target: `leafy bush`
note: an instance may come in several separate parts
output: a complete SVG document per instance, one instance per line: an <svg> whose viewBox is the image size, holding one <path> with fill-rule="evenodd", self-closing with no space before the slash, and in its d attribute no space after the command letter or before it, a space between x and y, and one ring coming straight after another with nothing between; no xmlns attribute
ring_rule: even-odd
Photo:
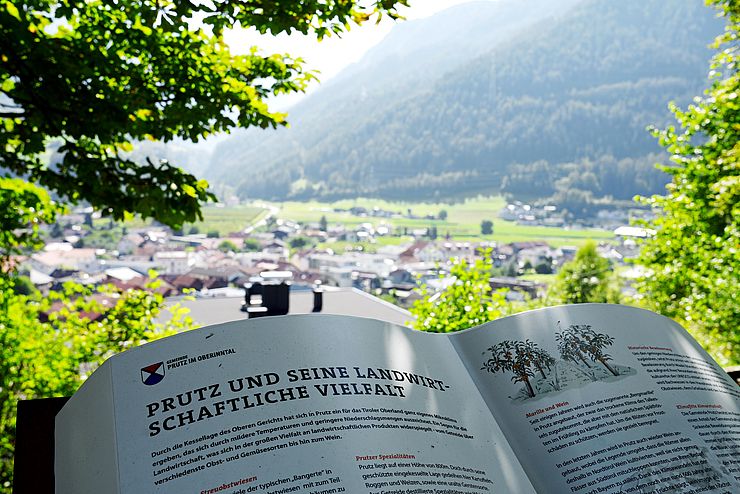
<svg viewBox="0 0 740 494"><path fill-rule="evenodd" d="M420 290L422 298L414 303L410 310L416 318L412 326L418 330L434 332L454 332L481 324L509 314L512 309L506 301L504 289L493 292L489 282L492 266L490 250L471 265L465 259L454 262L449 273L455 278L454 283L443 291L438 293L425 285Z"/></svg>
<svg viewBox="0 0 740 494"><path fill-rule="evenodd" d="M262 249L260 242L254 239L244 239L242 247L243 252L258 252Z"/></svg>
<svg viewBox="0 0 740 494"><path fill-rule="evenodd" d="M154 322L163 309L163 296L143 290L130 290L120 293L108 287L94 289L73 283L65 284L63 291L43 296L37 293L26 295L16 293L16 278L4 274L0 279L0 493L9 494L12 490L15 437L16 408L18 400L72 395L95 368L112 355L138 345L191 328L193 324L184 308L176 307L171 309L173 318L165 325ZM101 318L94 322L88 318L91 313L103 314ZM99 297L103 297L115 303L104 306Z"/></svg>
<svg viewBox="0 0 740 494"><path fill-rule="evenodd" d="M647 268L646 274L639 282L638 289L648 307L681 322L721 365L740 365L740 215L740 169L738 165L740 146L740 107L736 96L740 93L740 54L737 47L737 40L740 33L740 5L736 2L712 0L728 22L725 33L718 37L714 45L718 50L712 61L713 84L703 98L698 98L684 112L672 104L672 109L677 123L654 133L671 156L672 164L662 168L673 177L664 196L654 196L647 201L660 215L646 225L657 232L643 244L638 262Z"/></svg>
<svg viewBox="0 0 740 494"><path fill-rule="evenodd" d="M619 290L614 287L615 279L609 261L598 254L596 246L593 242L588 242L578 250L574 259L564 264L558 273L550 294L553 303L569 304L574 303L595 303L618 302L619 296Z"/></svg>

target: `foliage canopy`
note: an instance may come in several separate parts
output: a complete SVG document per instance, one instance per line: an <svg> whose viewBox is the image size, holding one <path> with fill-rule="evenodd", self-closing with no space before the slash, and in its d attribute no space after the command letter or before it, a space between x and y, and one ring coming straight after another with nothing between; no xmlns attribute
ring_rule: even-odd
<svg viewBox="0 0 740 494"><path fill-rule="evenodd" d="M617 302L619 296L610 289L611 275L611 267L609 261L598 254L596 244L592 242L588 242L577 251L573 260L564 264L558 273L550 294L554 302L566 304L577 303L594 303Z"/></svg>
<svg viewBox="0 0 740 494"><path fill-rule="evenodd" d="M60 209L50 198L47 192L20 179L0 177L0 263L8 259L10 255L20 253L29 248L37 248L41 246L42 242L39 235L39 227L43 224L53 223Z"/></svg>
<svg viewBox="0 0 740 494"><path fill-rule="evenodd" d="M665 195L652 197L648 201L660 214L649 226L658 232L644 243L638 263L649 269L638 287L647 304L666 315L683 321L692 333L722 365L740 364L740 232L740 80L738 65L740 58L740 6L736 1L711 0L727 20L726 30L714 43L718 51L712 61L710 76L714 80L710 89L685 110L671 105L677 124L655 132L662 146L671 154L673 164L663 167L673 177Z"/></svg>
<svg viewBox="0 0 740 494"><path fill-rule="evenodd" d="M437 294L431 287L425 285L420 289L421 298L414 303L410 310L415 317L413 327L419 330L433 332L455 332L488 322L508 314L511 309L505 298L505 291L493 291L489 283L492 267L491 254L490 250L483 253L482 259L477 259L472 265L463 259L455 260L450 269L450 275L455 278L453 284Z"/></svg>
<svg viewBox="0 0 740 494"><path fill-rule="evenodd" d="M233 55L223 41L224 30L238 24L274 34L295 31L320 37L343 31L374 16L398 17L397 6L406 4L405 0L262 1L181 2L90 0L4 0L0 7L0 165L11 173L37 183L75 202L83 200L118 219L132 212L175 226L201 218L200 203L215 198L207 189L207 183L166 162L136 162L127 155L135 141L146 139L168 141L177 138L196 140L236 126L275 127L286 124L284 114L269 111L265 100L267 96L303 90L313 74L302 69L302 60L285 55L260 55L255 47L246 55Z"/></svg>
<svg viewBox="0 0 740 494"><path fill-rule="evenodd" d="M2 275L0 279L0 493L10 493L12 485L16 411L17 400L22 399L71 395L94 369L107 358L128 348L190 328L194 325L184 310L178 307L172 307L172 317L165 325L154 322L163 309L163 296L143 290L129 290L119 293L109 288L92 289L71 283L65 285L63 290L43 296L38 293L23 295L16 293L14 278ZM94 313L100 314L101 318L91 318Z"/></svg>

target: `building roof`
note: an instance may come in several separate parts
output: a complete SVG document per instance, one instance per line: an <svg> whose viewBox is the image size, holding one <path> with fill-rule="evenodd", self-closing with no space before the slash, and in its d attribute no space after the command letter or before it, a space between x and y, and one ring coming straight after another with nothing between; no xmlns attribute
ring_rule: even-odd
<svg viewBox="0 0 740 494"><path fill-rule="evenodd" d="M196 267L191 269L187 274L193 277L218 277L226 279L230 279L242 275L246 274L244 270L237 266L222 266L218 267Z"/></svg>
<svg viewBox="0 0 740 494"><path fill-rule="evenodd" d="M92 248L84 248L76 249L72 248L67 250L49 250L40 252L33 254L32 259L47 266L76 265L80 262L93 261L96 257L96 250Z"/></svg>
<svg viewBox="0 0 740 494"><path fill-rule="evenodd" d="M411 258L416 256L420 252L428 246L429 242L425 241L416 241L404 251L399 254L399 258Z"/></svg>
<svg viewBox="0 0 740 494"><path fill-rule="evenodd" d="M153 288L149 285L152 280L147 277L143 277L136 278L126 281L120 280L113 278L108 279L107 282L117 288L121 291L125 291L130 289L152 291L160 294L164 296L175 295L181 292L172 285L160 277L157 281L158 281L156 288Z"/></svg>
<svg viewBox="0 0 740 494"><path fill-rule="evenodd" d="M549 247L547 242L541 241L524 241L520 242L513 242L510 244L515 251L519 251L527 249L545 247Z"/></svg>
<svg viewBox="0 0 740 494"><path fill-rule="evenodd" d="M30 275L29 275L31 282L35 285L42 285L51 283L55 280L54 278L34 269L30 269Z"/></svg>
<svg viewBox="0 0 740 494"><path fill-rule="evenodd" d="M355 288L342 288L324 287L323 292L323 303L322 314L350 315L377 319L401 325L414 320L410 312ZM240 311L244 297L228 297L198 298L194 300L190 300L179 297L174 297L166 300L166 305L172 305L178 302L184 307L190 309L190 316L197 323L204 326L246 318L246 314ZM312 312L313 306L313 292L309 290L291 290L290 295L290 309L289 314L307 314ZM160 317L160 322L167 319L168 312L164 311Z"/></svg>
<svg viewBox="0 0 740 494"><path fill-rule="evenodd" d="M187 251L160 251L155 253L155 258L160 260L171 259L186 259L189 257Z"/></svg>
<svg viewBox="0 0 740 494"><path fill-rule="evenodd" d="M128 282L135 278L144 278L144 275L128 267L117 267L105 270L105 274L109 277L125 282Z"/></svg>
<svg viewBox="0 0 740 494"><path fill-rule="evenodd" d="M655 230L637 227L627 226L620 226L614 230L614 234L618 236L630 237L639 238L646 238L655 235Z"/></svg>

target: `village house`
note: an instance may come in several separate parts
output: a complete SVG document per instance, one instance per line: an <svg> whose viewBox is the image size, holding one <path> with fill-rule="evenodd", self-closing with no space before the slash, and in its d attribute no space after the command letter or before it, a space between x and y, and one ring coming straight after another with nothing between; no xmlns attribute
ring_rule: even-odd
<svg viewBox="0 0 740 494"><path fill-rule="evenodd" d="M544 284L528 280L524 280L512 277L490 277L489 284L494 291L502 289L508 290L506 294L506 299L513 301L520 301L528 297L533 299L541 297L545 293L546 287Z"/></svg>
<svg viewBox="0 0 740 494"><path fill-rule="evenodd" d="M528 264L533 267L543 264L550 264L563 258L562 253L546 244L539 244L516 249L517 260L520 267Z"/></svg>
<svg viewBox="0 0 740 494"><path fill-rule="evenodd" d="M203 246L204 242L207 240L207 236L204 234L191 234L187 235L173 235L169 237L168 242L172 247L176 249L180 249L189 247L196 248Z"/></svg>
<svg viewBox="0 0 740 494"><path fill-rule="evenodd" d="M136 271L126 267L114 268L105 270L105 278L102 284L110 284L122 291L131 289L151 291L158 293L166 297L180 293L170 284L164 279L158 278L158 282L156 287L152 287L150 278Z"/></svg>
<svg viewBox="0 0 740 494"><path fill-rule="evenodd" d="M252 267L261 262L267 262L276 263L284 259L282 253L274 253L263 251L258 252L243 252L235 254L233 257L242 267Z"/></svg>
<svg viewBox="0 0 740 494"><path fill-rule="evenodd" d="M117 244L116 248L119 254L131 254L146 241L145 237L141 234L136 232L130 232L122 237Z"/></svg>
<svg viewBox="0 0 740 494"><path fill-rule="evenodd" d="M192 269L187 273L192 277L210 281L210 285L219 285L226 286L235 284L247 275L247 271L235 266L230 266L228 267L211 267L205 268L197 267Z"/></svg>
<svg viewBox="0 0 740 494"><path fill-rule="evenodd" d="M307 256L309 270L321 272L327 271L331 268L348 268L352 270L373 273L384 278L395 268L393 260L384 255L354 252L339 255L335 255L324 253L317 253Z"/></svg>
<svg viewBox="0 0 740 494"><path fill-rule="evenodd" d="M291 229L286 226L281 226L271 231L273 236L274 240L285 241L293 235L295 234L295 230Z"/></svg>
<svg viewBox="0 0 740 494"><path fill-rule="evenodd" d="M495 244L491 245L484 243L458 242L447 241L443 242L439 242L435 244L446 262L451 259L462 259L471 262L480 256L483 249L495 247Z"/></svg>
<svg viewBox="0 0 740 494"><path fill-rule="evenodd" d="M425 262L420 258L423 256L427 256L423 252L430 243L427 241L416 241L408 247L403 251L399 253L398 258L399 264L406 264L420 262Z"/></svg>
<svg viewBox="0 0 740 494"><path fill-rule="evenodd" d="M290 258L290 262L301 270L306 271L310 269L309 262L309 257L315 254L324 253L326 252L315 248L310 248L308 249L296 250Z"/></svg>
<svg viewBox="0 0 740 494"><path fill-rule="evenodd" d="M190 270L194 263L194 260L192 254L185 251L180 250L176 251L162 251L156 252L153 256L153 261L162 274L171 275L181 275L186 273Z"/></svg>
<svg viewBox="0 0 740 494"><path fill-rule="evenodd" d="M405 290L409 291L416 287L417 283L417 277L409 270L402 267L391 272L386 279L386 283L384 283L384 288Z"/></svg>
<svg viewBox="0 0 740 494"><path fill-rule="evenodd" d="M121 255L113 259L105 259L100 261L101 267L105 269L121 267L127 267L141 273L147 273L151 270L156 270L160 267L152 259L153 253L149 255Z"/></svg>
<svg viewBox="0 0 740 494"><path fill-rule="evenodd" d="M96 272L99 268L99 264L96 253L96 249L90 248L74 248L71 244L65 243L49 243L43 250L32 255L29 261L30 266L40 272L49 275L54 271L61 268L89 272Z"/></svg>
<svg viewBox="0 0 740 494"><path fill-rule="evenodd" d="M277 255L280 260L287 260L289 256L289 249L286 243L280 240L276 239L263 246L262 253L267 254L273 254Z"/></svg>

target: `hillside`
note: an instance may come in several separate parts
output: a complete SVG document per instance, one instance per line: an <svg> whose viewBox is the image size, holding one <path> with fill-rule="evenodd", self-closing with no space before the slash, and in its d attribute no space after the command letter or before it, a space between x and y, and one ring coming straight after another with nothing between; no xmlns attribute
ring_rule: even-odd
<svg viewBox="0 0 740 494"><path fill-rule="evenodd" d="M638 187L627 194L659 192L665 179L651 168L660 150L645 128L650 124L663 125L669 120L667 101L686 102L703 89L710 52L707 45L722 27L701 1L623 0L594 0L559 2L532 0L464 4L427 19L399 25L378 47L290 112L291 128L268 132L250 130L219 143L205 176L214 182L234 184L240 196L274 199L319 197L332 198L361 195L391 198L445 198L467 194L513 192L533 170L545 170L540 190L529 188L530 195L545 197L567 186L582 187L596 197L614 194L608 178L598 173L610 169L609 163L617 163L623 176L640 177L616 190ZM594 175L592 182L576 180L580 166L587 166Z"/></svg>

